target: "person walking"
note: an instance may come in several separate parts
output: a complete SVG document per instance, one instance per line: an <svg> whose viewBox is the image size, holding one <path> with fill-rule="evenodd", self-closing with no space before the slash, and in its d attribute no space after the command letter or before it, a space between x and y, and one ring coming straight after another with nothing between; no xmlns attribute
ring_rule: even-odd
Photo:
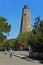
<svg viewBox="0 0 43 65"><path fill-rule="evenodd" d="M7 52L6 48L5 51L5 57L7 53Z"/></svg>
<svg viewBox="0 0 43 65"><path fill-rule="evenodd" d="M12 49L10 49L10 59L12 56Z"/></svg>

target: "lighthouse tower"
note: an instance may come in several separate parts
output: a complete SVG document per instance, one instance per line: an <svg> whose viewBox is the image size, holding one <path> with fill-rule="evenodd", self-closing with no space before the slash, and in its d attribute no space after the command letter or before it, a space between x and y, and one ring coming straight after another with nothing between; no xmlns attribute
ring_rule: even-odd
<svg viewBox="0 0 43 65"><path fill-rule="evenodd" d="M24 32L28 32L32 31L32 29L30 17L30 9L26 6L28 5L24 5L24 8L22 10L22 15L21 22L20 33Z"/></svg>

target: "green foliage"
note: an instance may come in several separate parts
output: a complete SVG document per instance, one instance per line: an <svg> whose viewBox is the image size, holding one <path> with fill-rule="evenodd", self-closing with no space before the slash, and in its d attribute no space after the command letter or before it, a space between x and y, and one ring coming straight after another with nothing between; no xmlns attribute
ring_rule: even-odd
<svg viewBox="0 0 43 65"><path fill-rule="evenodd" d="M1 33L0 34L0 43L3 42L4 39L6 39L6 36Z"/></svg>
<svg viewBox="0 0 43 65"><path fill-rule="evenodd" d="M15 39L8 39L10 40L6 40L5 44L4 42L4 46L8 51L10 48L14 49L15 45Z"/></svg>
<svg viewBox="0 0 43 65"><path fill-rule="evenodd" d="M21 33L18 37L17 40L18 38L18 43L23 44L21 43L26 44L28 43L29 32L23 32L25 33Z"/></svg>
<svg viewBox="0 0 43 65"><path fill-rule="evenodd" d="M32 35L31 33L30 38L28 38L28 42L34 49L34 51L42 52L43 50L43 20L41 20L38 16L35 21L34 28L32 31Z"/></svg>
<svg viewBox="0 0 43 65"><path fill-rule="evenodd" d="M3 17L0 16L0 45L1 43L0 49L3 49L1 48L6 49L3 47L3 43L4 44L7 37L7 35L5 35L5 33L9 33L11 29L11 25L7 23L7 19Z"/></svg>
<svg viewBox="0 0 43 65"><path fill-rule="evenodd" d="M39 29L39 26L41 21L40 17L37 17L35 18L34 29Z"/></svg>
<svg viewBox="0 0 43 65"><path fill-rule="evenodd" d="M0 32L8 33L10 31L11 27L11 25L7 23L7 19L3 18L5 17L0 17Z"/></svg>

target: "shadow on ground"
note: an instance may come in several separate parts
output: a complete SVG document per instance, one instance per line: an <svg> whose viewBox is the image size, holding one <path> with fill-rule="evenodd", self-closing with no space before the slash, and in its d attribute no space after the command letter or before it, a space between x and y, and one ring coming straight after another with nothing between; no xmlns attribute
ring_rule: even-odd
<svg viewBox="0 0 43 65"><path fill-rule="evenodd" d="M39 63L43 64L43 57L32 57L29 56L22 58L27 60L28 59L30 59L31 62L31 60L34 61L39 61ZM28 61L29 61L30 60L28 60Z"/></svg>

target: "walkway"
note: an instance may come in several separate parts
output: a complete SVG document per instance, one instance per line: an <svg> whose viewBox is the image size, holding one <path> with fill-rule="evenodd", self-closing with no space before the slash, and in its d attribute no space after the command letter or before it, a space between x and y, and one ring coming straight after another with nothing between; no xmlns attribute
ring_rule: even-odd
<svg viewBox="0 0 43 65"><path fill-rule="evenodd" d="M23 59L13 56L14 57L10 58L9 55L8 53L6 56L4 54L0 54L0 65L43 65L39 63L33 63L29 61L27 61Z"/></svg>

